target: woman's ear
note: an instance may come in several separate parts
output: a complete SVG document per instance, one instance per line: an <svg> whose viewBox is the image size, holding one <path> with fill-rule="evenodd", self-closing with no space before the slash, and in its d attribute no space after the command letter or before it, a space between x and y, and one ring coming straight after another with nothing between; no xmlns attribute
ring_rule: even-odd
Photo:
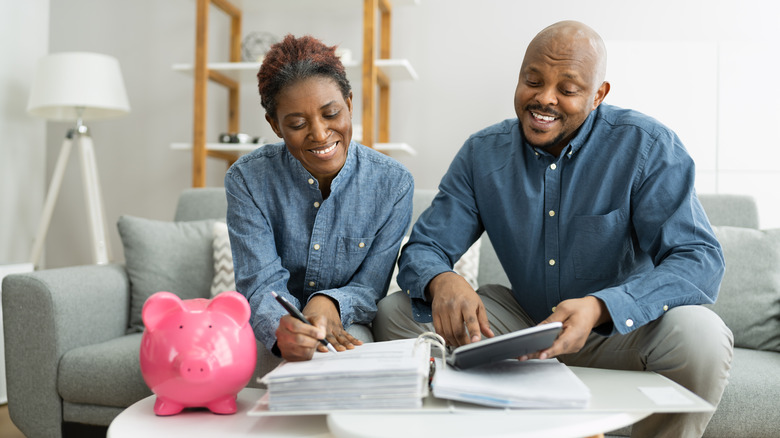
<svg viewBox="0 0 780 438"><path fill-rule="evenodd" d="M275 118L273 118L267 113L266 112L265 117L265 118L270 125L275 134L280 138L283 138L281 131L279 127L278 123Z"/></svg>

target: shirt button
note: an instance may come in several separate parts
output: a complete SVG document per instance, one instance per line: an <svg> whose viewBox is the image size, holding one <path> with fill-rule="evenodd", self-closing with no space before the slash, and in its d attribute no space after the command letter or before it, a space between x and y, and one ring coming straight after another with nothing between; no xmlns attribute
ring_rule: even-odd
<svg viewBox="0 0 780 438"><path fill-rule="evenodd" d="M408 290L406 291L407 295L410 295L410 290Z"/></svg>
<svg viewBox="0 0 780 438"><path fill-rule="evenodd" d="M551 310L553 314L556 310L557 306L553 306Z"/></svg>
<svg viewBox="0 0 780 438"><path fill-rule="evenodd" d="M320 249L320 245L318 244L316 244L312 247L316 250L319 250Z"/></svg>
<svg viewBox="0 0 780 438"><path fill-rule="evenodd" d="M550 169L555 170L557 167L558 166L554 163L550 165Z"/></svg>
<svg viewBox="0 0 780 438"><path fill-rule="evenodd" d="M634 324L633 320L631 319L627 319L625 323L627 327L632 327Z"/></svg>
<svg viewBox="0 0 780 438"><path fill-rule="evenodd" d="M311 287L313 287L317 284L313 281L311 281L307 284Z"/></svg>
<svg viewBox="0 0 780 438"><path fill-rule="evenodd" d="M309 177L308 182L310 185L314 184L314 179L310 178Z"/></svg>
<svg viewBox="0 0 780 438"><path fill-rule="evenodd" d="M668 309L668 305L664 305L663 307L663 311L667 311Z"/></svg>
<svg viewBox="0 0 780 438"><path fill-rule="evenodd" d="M556 262L554 259L550 259L548 263L549 263L550 266L554 266Z"/></svg>
<svg viewBox="0 0 780 438"><path fill-rule="evenodd" d="M361 242L357 245L361 248L364 248L365 247L365 243L363 242Z"/></svg>
<svg viewBox="0 0 780 438"><path fill-rule="evenodd" d="M321 205L320 204L319 202L314 202L314 204L313 204L315 208L317 208Z"/></svg>
<svg viewBox="0 0 780 438"><path fill-rule="evenodd" d="M549 214L550 218L551 217L555 216L555 212L554 210L550 210L548 214Z"/></svg>

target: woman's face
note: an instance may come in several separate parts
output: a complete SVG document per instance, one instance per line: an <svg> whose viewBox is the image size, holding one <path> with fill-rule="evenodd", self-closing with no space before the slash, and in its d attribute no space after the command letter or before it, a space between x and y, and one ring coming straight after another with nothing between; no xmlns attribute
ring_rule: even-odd
<svg viewBox="0 0 780 438"><path fill-rule="evenodd" d="M282 89L278 96L276 119L266 116L275 133L284 140L289 151L319 181L332 180L344 165L352 134L352 94L345 100L335 80L327 77L317 76L294 83Z"/></svg>

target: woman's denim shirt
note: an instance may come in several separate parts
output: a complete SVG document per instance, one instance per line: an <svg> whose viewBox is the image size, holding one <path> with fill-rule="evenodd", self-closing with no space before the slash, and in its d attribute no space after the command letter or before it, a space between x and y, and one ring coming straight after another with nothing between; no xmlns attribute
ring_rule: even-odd
<svg viewBox="0 0 780 438"><path fill-rule="evenodd" d="M369 324L375 316L377 303L386 293L402 239L409 227L412 213L413 178L406 168L393 159L358 143L351 142L345 164L331 184L331 194L324 200L317 181L289 152L283 142L263 146L239 159L224 177L228 204L227 219L234 262L236 288L248 299L252 312L250 321L256 336L271 352L276 341L275 332L281 317L287 313L271 296L273 290L301 309L316 294L325 294L337 302L343 326L347 328L352 324Z"/></svg>

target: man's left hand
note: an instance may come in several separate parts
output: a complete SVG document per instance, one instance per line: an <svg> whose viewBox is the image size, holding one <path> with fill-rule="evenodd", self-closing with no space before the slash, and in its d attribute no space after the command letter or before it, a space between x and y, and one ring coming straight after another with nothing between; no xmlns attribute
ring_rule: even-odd
<svg viewBox="0 0 780 438"><path fill-rule="evenodd" d="M521 357L520 360L533 359L546 359L565 354L576 353L583 347L593 328L610 320L610 316L605 304L598 298L591 296L587 296L582 298L565 300L558 305L550 316L540 323L561 322L563 326L561 331L551 347L536 353Z"/></svg>

